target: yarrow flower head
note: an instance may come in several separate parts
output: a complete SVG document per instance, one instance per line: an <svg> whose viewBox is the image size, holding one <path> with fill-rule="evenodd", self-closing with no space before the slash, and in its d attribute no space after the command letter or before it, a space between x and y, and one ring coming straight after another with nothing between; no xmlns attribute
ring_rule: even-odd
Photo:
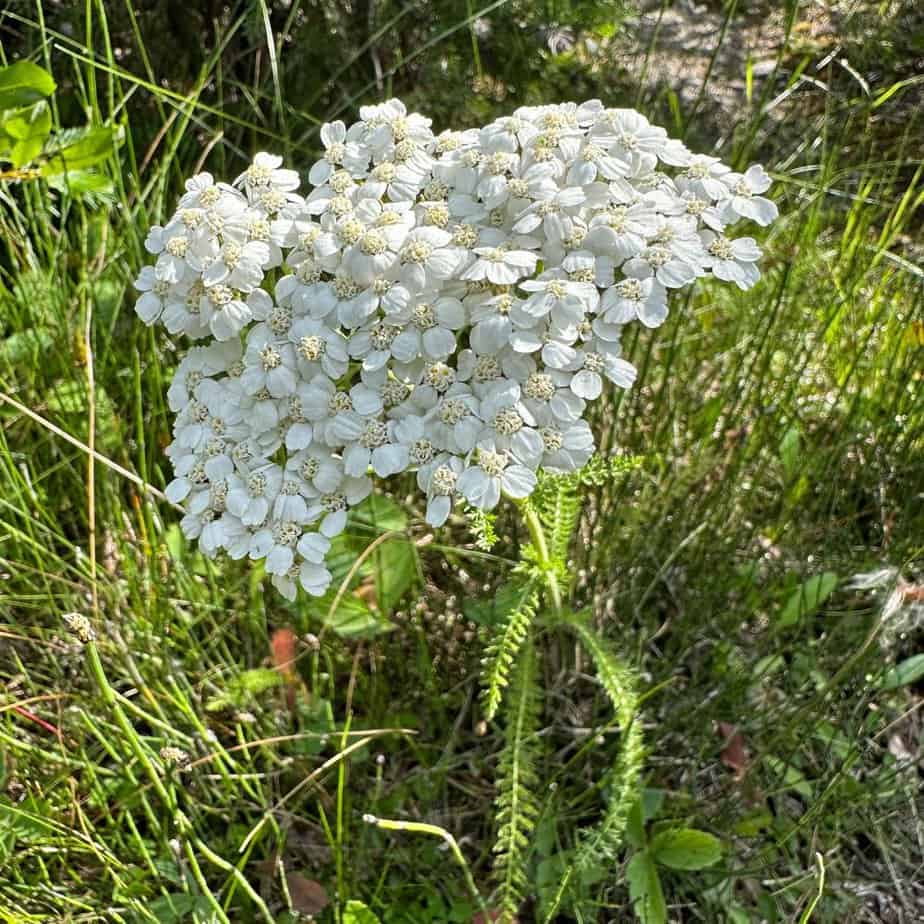
<svg viewBox="0 0 924 924"><path fill-rule="evenodd" d="M154 260L136 279L138 317L196 342L179 365L167 398L177 418L168 454L175 472L166 495L185 507L182 529L206 554L265 560L266 572L283 595L326 593L332 577L324 561L351 508L368 497L377 479L415 471L430 525L442 526L459 498L482 510L531 494L541 470L562 474L582 467L594 452L594 435L585 417L588 404L612 387L631 388L636 370L621 354L621 328L636 321L652 329L666 321L671 293L707 276L748 289L758 281L756 240L729 230L739 219L765 226L777 217L767 173L757 165L737 174L715 157L695 154L635 110L607 109L598 101L521 108L481 129L433 135L430 120L392 100L360 109L360 120L349 126L339 121L321 127L322 157L308 170L309 192L299 193L300 176L277 156L261 152L231 185L203 173L189 179L175 215L149 232L145 245Z"/></svg>

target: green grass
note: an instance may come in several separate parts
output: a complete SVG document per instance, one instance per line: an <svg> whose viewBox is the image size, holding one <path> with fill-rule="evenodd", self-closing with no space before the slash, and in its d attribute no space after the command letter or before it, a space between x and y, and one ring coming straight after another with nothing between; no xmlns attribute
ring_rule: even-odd
<svg viewBox="0 0 924 924"><path fill-rule="evenodd" d="M394 538L369 550L338 609L355 619L362 599L377 599L397 630L361 641L331 629L318 609L287 604L248 566L208 563L180 538L175 510L99 460L91 465L86 446L162 490L171 419L164 398L177 353L133 318L131 280L144 261L143 230L170 208L182 179L200 164L227 176L255 149L280 150L302 169L312 161L318 123L383 94L399 93L444 124L473 124L525 102L579 95L639 108L706 150L720 134L706 93L686 103L667 79L638 89L617 66L623 38L612 3L501 4L475 22L483 3L381 4L364 22L332 5L248 3L213 27L201 4L172 38L167 8L90 1L70 9L9 3L0 23L3 61L28 53L57 77L55 128L118 122L126 140L106 169L112 189L88 198L52 193L43 183L0 181L0 390L32 412L0 404L0 921L292 921L317 880L334 903L361 899L385 922L470 921L477 910L441 839L363 825L362 814L432 823L454 835L484 895L490 890L494 783L505 730L479 726L478 671L490 609L469 604L509 575L521 537L513 515L498 520L499 544L484 553L460 520L432 537L413 500L356 525L342 553L349 564L388 528L407 535L412 553L396 559ZM907 63L915 54L914 10L837 7L841 55L868 83L868 90L807 36L797 7L781 20L789 39L723 136L721 154L737 165L759 157L774 174L781 219L763 239L766 277L748 294L700 285L660 330L638 332L631 351L642 373L638 386L597 413L604 446L642 459L591 494L573 547L572 598L641 673L647 788L662 793L657 825L698 826L723 840L723 861L706 871L663 875L676 921L866 921L921 918L924 902L914 879L920 853L918 684L883 690L884 672L923 650L921 615L910 598L883 624L886 596L851 588L850 575L888 568L914 582L924 547L924 297L920 83ZM546 641L539 810L527 868L545 902L562 852L606 809L606 774L620 750L607 702L572 639ZM631 920L625 855L581 882L593 912L568 911L559 920ZM269 668L275 629L295 629L297 670L290 684ZM542 26L575 21L578 44L558 55L547 52ZM61 619L74 610L91 618L99 641L84 647ZM748 12L730 9L724 43L738 43ZM397 596L390 581L395 560L413 562ZM191 766L174 767L160 753L167 746L187 752ZM726 747L729 728L739 729L748 760ZM35 414L84 444L67 443Z"/></svg>

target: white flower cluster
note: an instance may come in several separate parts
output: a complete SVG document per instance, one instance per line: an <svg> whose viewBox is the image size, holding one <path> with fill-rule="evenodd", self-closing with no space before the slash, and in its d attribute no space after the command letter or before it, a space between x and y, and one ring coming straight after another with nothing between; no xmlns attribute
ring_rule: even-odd
<svg viewBox="0 0 924 924"><path fill-rule="evenodd" d="M457 497L480 509L492 509L503 495L524 498L535 488L537 469L563 473L581 467L594 452L594 437L584 417L587 402L599 397L607 383L630 387L636 371L619 353L622 328L636 319L651 328L665 321L669 292L711 274L745 289L756 283L759 248L751 237L730 238L725 229L741 217L766 225L776 217L776 206L763 196L771 181L759 165L737 174L714 157L694 154L634 110L604 108L599 101L524 108L481 129L432 134L429 120L396 101L361 108L357 124L329 123L321 129L325 156L310 169L308 196L298 194L299 176L265 152L230 186L205 173L191 179L170 222L152 229L145 245L157 260L139 274L137 312L144 321L207 343L189 349L169 390L169 405L177 415L170 455L176 475L166 494L188 510L181 527L210 556L222 548L233 558L263 559L277 587L291 599L298 583L311 594L323 594L332 580L324 562L332 537L344 530L348 509L371 493L370 472L382 478L412 469L427 500L427 521L439 527Z"/></svg>

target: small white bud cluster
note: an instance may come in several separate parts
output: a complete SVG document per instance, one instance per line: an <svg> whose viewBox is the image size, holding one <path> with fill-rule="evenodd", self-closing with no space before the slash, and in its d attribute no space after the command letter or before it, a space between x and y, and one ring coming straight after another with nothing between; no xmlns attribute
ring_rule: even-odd
<svg viewBox="0 0 924 924"><path fill-rule="evenodd" d="M171 221L152 229L145 244L157 260L140 272L137 311L144 321L207 343L189 349L168 392L177 419L169 454L176 474L166 493L188 509L181 526L209 556L224 548L232 558L262 559L280 592L293 599L298 583L311 594L323 594L332 580L324 562L332 538L345 528L348 510L372 492L370 472L382 478L415 469L432 526L442 525L458 496L480 509L492 509L503 494L520 499L533 492L537 471L566 472L582 467L594 451L594 437L584 417L587 402L599 397L607 382L627 389L637 373L620 353L621 329L635 319L652 328L664 323L669 293L709 274L747 289L757 281L760 251L752 237L727 237L727 226L744 217L765 226L777 216L774 204L762 196L771 182L759 165L737 174L714 157L696 155L633 110L607 109L598 101L523 108L482 128L433 136L429 120L394 101L361 108L359 123L330 122L320 130L326 154L310 169L308 196L298 194L299 176L265 152L230 186L204 173L192 178Z"/></svg>

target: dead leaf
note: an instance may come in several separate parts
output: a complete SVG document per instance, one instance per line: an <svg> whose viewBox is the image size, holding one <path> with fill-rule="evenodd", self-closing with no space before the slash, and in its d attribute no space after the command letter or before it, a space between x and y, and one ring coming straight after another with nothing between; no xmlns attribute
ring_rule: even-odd
<svg viewBox="0 0 924 924"><path fill-rule="evenodd" d="M283 676L290 683L294 677L293 665L296 658L296 635L289 627L276 630L273 634L271 644L273 665Z"/></svg>
<svg viewBox="0 0 924 924"><path fill-rule="evenodd" d="M899 581L898 589L902 596L904 602L924 602L924 585L909 583L903 580Z"/></svg>
<svg viewBox="0 0 924 924"><path fill-rule="evenodd" d="M718 733L727 742L720 755L723 764L733 770L735 780L740 781L747 771L749 764L749 758L743 736L734 724L726 722L719 722L717 728Z"/></svg>
<svg viewBox="0 0 924 924"><path fill-rule="evenodd" d="M373 578L368 578L354 589L354 595L371 607L377 608L376 586Z"/></svg>
<svg viewBox="0 0 924 924"><path fill-rule="evenodd" d="M330 900L324 888L320 883L297 872L286 872L286 882L294 910L307 915L317 915L329 904Z"/></svg>

